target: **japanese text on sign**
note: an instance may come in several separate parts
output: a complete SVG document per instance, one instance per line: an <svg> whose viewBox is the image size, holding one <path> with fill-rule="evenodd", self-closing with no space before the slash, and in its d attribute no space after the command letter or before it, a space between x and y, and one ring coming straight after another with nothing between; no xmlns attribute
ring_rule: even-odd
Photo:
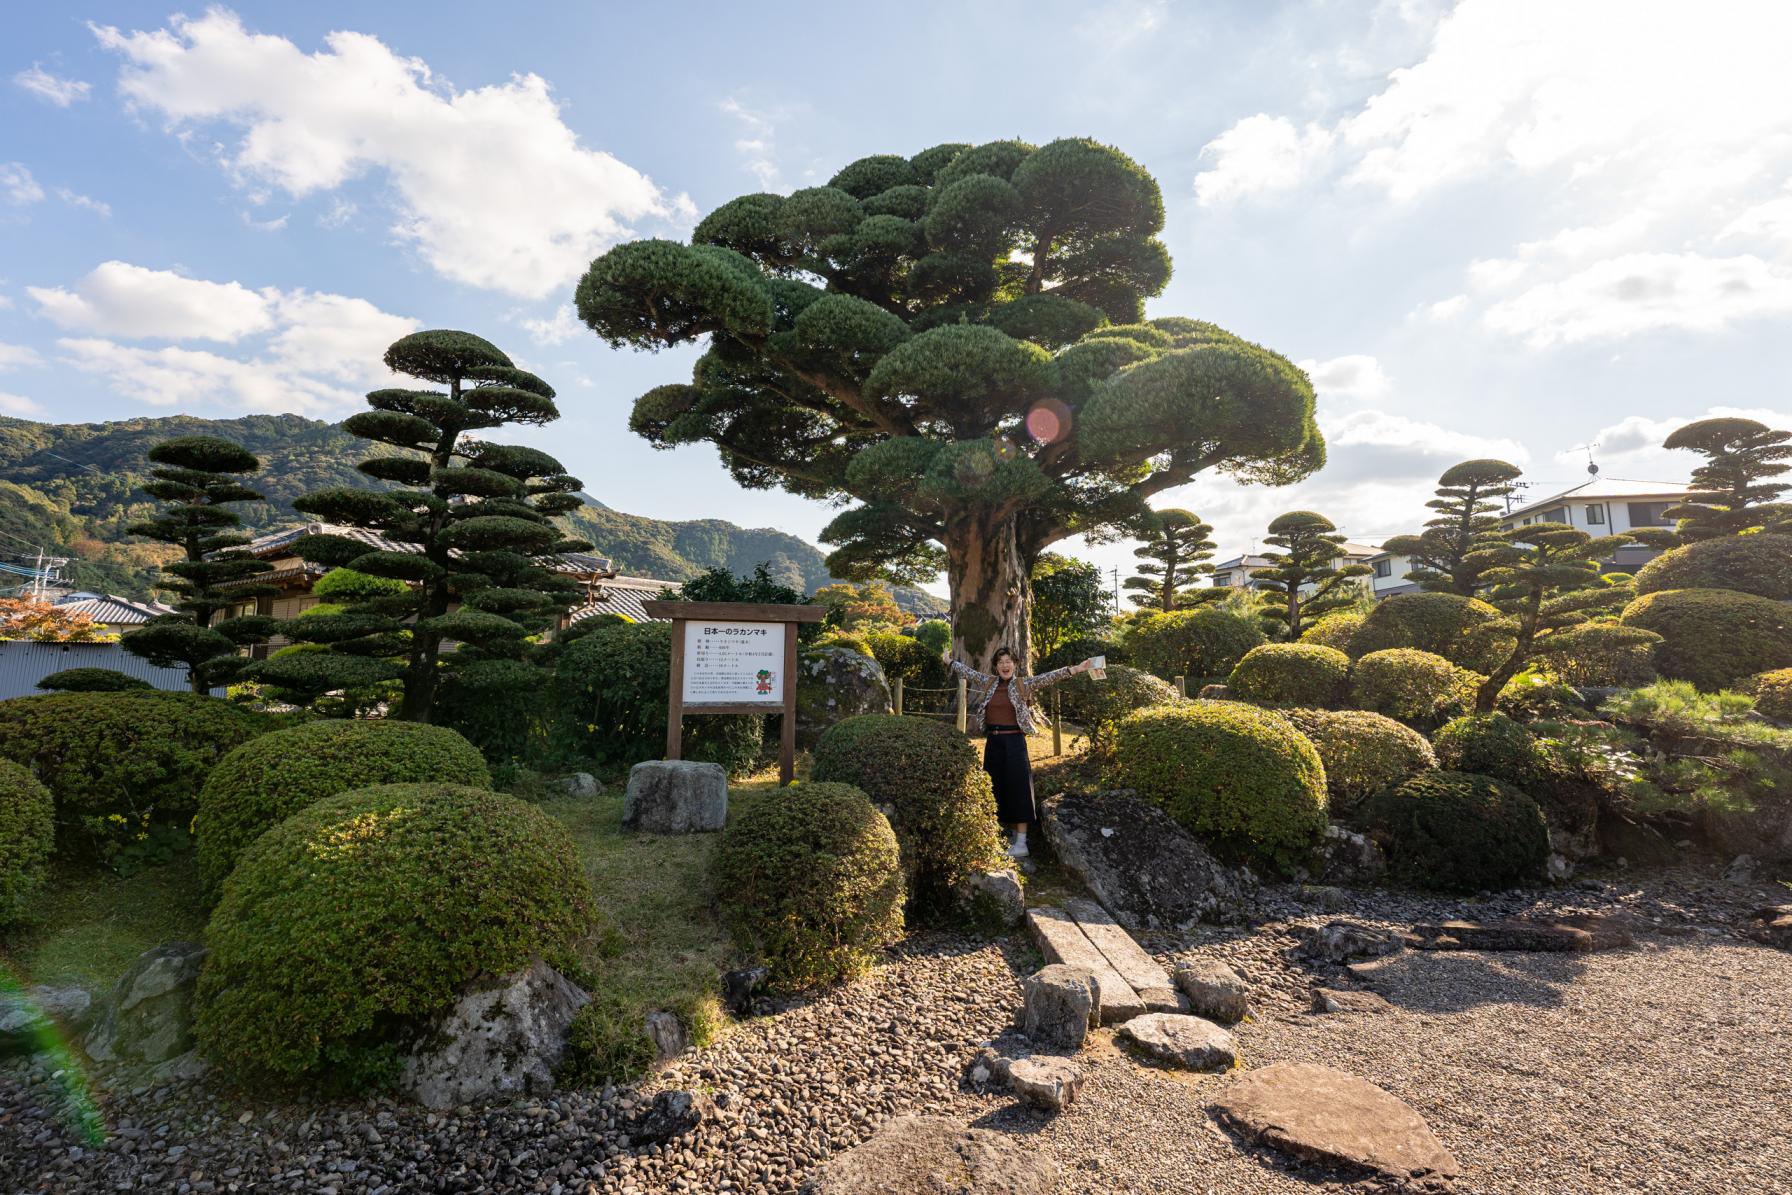
<svg viewBox="0 0 1792 1195"><path fill-rule="evenodd" d="M685 622L685 650L683 700L686 704L721 703L760 703L769 706L782 706L786 623Z"/></svg>

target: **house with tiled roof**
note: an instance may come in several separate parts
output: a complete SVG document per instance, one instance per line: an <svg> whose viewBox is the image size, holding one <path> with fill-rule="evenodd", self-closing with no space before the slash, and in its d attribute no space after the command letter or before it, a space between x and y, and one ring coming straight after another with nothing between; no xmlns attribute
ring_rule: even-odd
<svg viewBox="0 0 1792 1195"><path fill-rule="evenodd" d="M667 599L683 582L622 575L618 575L597 583L586 602L574 608L568 616L569 623L575 624L592 617L605 614L618 615L632 622L661 621L645 611L646 601Z"/></svg>
<svg viewBox="0 0 1792 1195"><path fill-rule="evenodd" d="M71 591L58 596L52 603L58 610L86 617L108 632L120 632L130 630L142 625L153 618L176 613L175 608L166 604L86 591Z"/></svg>

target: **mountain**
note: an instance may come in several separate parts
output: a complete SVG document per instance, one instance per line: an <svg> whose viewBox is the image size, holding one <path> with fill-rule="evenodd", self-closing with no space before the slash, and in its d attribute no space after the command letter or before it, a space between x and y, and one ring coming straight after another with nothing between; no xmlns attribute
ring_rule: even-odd
<svg viewBox="0 0 1792 1195"><path fill-rule="evenodd" d="M213 435L241 444L262 459L263 467L251 482L269 501L238 506L245 526L258 534L302 519L291 506L298 496L324 487L377 485L354 468L371 446L335 425L294 415L258 415L226 420L173 416L87 424L50 424L0 417L0 561L30 565L38 552L70 559L63 573L76 587L148 597L158 563L170 554L166 546L128 538L125 527L148 516L156 504L138 489L148 475L147 448L174 436ZM615 511L587 494L584 505L563 520L570 534L588 540L623 573L680 580L717 565L744 574L763 562L780 582L808 593L832 581L818 548L794 536L772 529L744 529L722 520L664 521ZM906 589L896 595L904 608L916 613L939 613L945 604L923 591Z"/></svg>

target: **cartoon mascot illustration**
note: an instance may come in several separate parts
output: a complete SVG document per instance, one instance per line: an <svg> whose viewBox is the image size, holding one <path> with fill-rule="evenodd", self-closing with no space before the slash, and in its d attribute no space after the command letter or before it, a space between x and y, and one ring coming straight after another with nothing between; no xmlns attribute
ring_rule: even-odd
<svg viewBox="0 0 1792 1195"><path fill-rule="evenodd" d="M770 694L773 690L773 672L761 668L756 674L756 694Z"/></svg>

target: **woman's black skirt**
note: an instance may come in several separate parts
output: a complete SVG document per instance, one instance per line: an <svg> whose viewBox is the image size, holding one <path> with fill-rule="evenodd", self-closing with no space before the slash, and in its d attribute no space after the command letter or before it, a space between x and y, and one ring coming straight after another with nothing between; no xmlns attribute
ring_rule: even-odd
<svg viewBox="0 0 1792 1195"><path fill-rule="evenodd" d="M984 766L993 784L1000 824L1007 826L1037 821L1033 790L1033 785L1026 735L1017 733L987 735L986 740Z"/></svg>

